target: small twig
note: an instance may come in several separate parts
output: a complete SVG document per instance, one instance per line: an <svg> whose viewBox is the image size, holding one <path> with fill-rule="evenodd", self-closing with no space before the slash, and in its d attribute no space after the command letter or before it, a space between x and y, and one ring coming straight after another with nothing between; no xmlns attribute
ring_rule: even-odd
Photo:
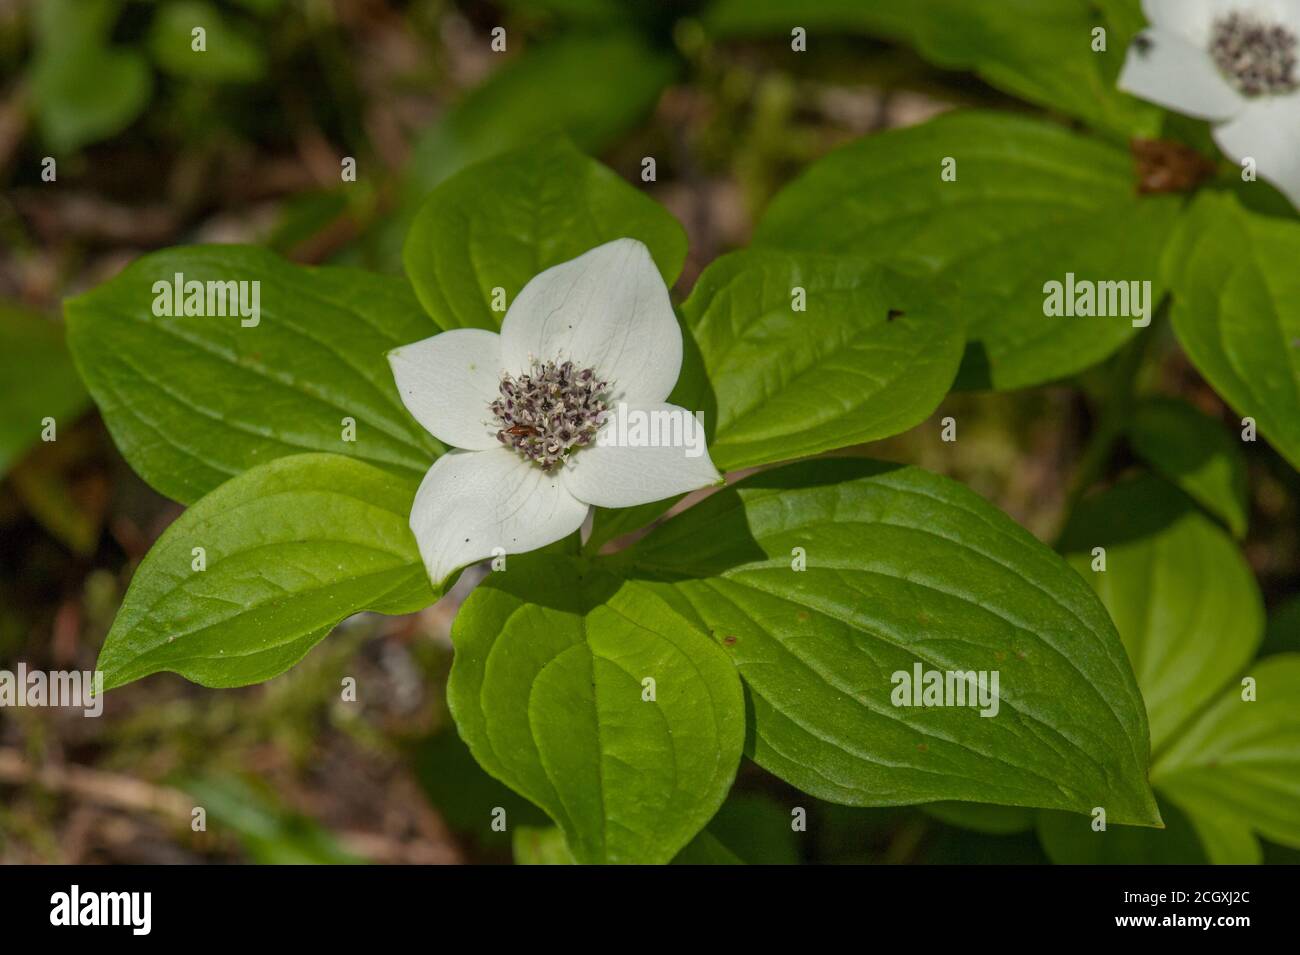
<svg viewBox="0 0 1300 955"><path fill-rule="evenodd" d="M180 790L156 785L123 775L71 765L32 766L16 749L0 749L0 783L16 785L35 784L55 792L69 794L100 805L129 810L154 812L187 820L193 808L193 799Z"/></svg>

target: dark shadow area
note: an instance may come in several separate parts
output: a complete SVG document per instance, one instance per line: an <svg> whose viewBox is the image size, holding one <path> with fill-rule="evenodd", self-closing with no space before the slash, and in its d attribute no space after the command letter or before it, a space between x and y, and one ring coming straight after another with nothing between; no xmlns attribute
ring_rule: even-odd
<svg viewBox="0 0 1300 955"><path fill-rule="evenodd" d="M1120 483L1105 493L1086 499L1076 510L1061 537L1058 548L1063 553L1085 553L1098 546L1112 546L1140 540L1159 533L1187 515L1197 511L1197 505L1179 489L1150 474L1143 474Z"/></svg>
<svg viewBox="0 0 1300 955"><path fill-rule="evenodd" d="M987 390L993 387L990 362L986 347L982 341L968 339L953 387L956 390Z"/></svg>

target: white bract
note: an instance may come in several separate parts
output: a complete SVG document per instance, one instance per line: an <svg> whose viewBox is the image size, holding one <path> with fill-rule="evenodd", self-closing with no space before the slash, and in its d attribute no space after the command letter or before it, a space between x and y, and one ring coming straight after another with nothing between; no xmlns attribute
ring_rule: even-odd
<svg viewBox="0 0 1300 955"><path fill-rule="evenodd" d="M1300 206L1300 0L1142 0L1151 27L1134 39L1118 84L1128 92L1184 114L1214 122L1213 136L1221 149L1236 161L1253 160L1260 176L1277 186L1295 205Z"/></svg>
<svg viewBox="0 0 1300 955"><path fill-rule="evenodd" d="M508 309L500 334L480 329L455 329L395 350L388 355L402 401L417 421L442 442L456 448L434 462L416 494L409 520L431 580L437 585L460 566L490 556L530 551L566 537L581 526L591 505L613 508L644 504L721 482L706 449L675 444L637 445L611 440L612 409L691 418L686 410L666 403L682 366L682 339L666 287L643 243L621 238L540 273L525 285Z"/></svg>

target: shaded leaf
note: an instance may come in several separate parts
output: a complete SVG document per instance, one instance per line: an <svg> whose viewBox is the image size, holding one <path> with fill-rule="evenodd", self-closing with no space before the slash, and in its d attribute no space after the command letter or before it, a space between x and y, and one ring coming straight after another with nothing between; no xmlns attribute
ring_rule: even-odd
<svg viewBox="0 0 1300 955"><path fill-rule="evenodd" d="M1027 831L1034 827L1037 814L1032 810L1023 807L990 805L967 802L949 801L929 804L921 807L930 815L953 826L993 835L1008 835ZM1078 816L1068 816L1077 822Z"/></svg>
<svg viewBox="0 0 1300 955"><path fill-rule="evenodd" d="M1187 815L1162 800L1159 807L1166 826L1161 829L1115 825L1108 820L1104 832L1094 829L1094 818L1058 812L1038 813L1037 830L1040 841L1052 863L1075 865L1194 865L1209 862L1206 851Z"/></svg>
<svg viewBox="0 0 1300 955"><path fill-rule="evenodd" d="M1134 449L1160 474L1180 487L1207 510L1225 523L1235 537L1242 538L1246 533L1249 509L1246 466L1240 443L1230 437L1220 424L1183 402L1172 399L1153 398L1140 402L1128 427L1128 438Z"/></svg>
<svg viewBox="0 0 1300 955"><path fill-rule="evenodd" d="M55 322L16 306L0 303L0 474L4 473L23 453L40 439L44 418L54 418L56 436L60 430L65 430L89 407L90 401L65 346L61 326Z"/></svg>
<svg viewBox="0 0 1300 955"><path fill-rule="evenodd" d="M552 133L563 132L585 151L598 151L615 140L652 107L678 70L673 56L653 49L633 33L616 31L590 35L570 35L532 47L489 77L416 141L408 166L409 189L417 199L461 169L508 150L532 144Z"/></svg>
<svg viewBox="0 0 1300 955"><path fill-rule="evenodd" d="M1186 497L1155 476L1141 476L1084 502L1072 517L1061 541L1061 550L1102 599L1123 640L1146 702L1153 751L1158 752L1228 679L1254 658L1264 628L1263 602L1252 573L1233 540ZM1093 547L1105 547L1105 571L1093 571Z"/></svg>

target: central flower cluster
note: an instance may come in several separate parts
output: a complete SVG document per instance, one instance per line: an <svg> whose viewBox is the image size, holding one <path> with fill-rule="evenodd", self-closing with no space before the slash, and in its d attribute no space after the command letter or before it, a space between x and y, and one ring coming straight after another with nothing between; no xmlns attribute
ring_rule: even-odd
<svg viewBox="0 0 1300 955"><path fill-rule="evenodd" d="M1297 88L1297 50L1300 44L1295 33L1283 26L1269 23L1252 16L1234 12L1215 21L1213 25L1210 52L1216 64L1228 80L1243 94L1253 96L1291 92Z"/></svg>
<svg viewBox="0 0 1300 955"><path fill-rule="evenodd" d="M572 449L590 444L604 421L608 410L607 397L609 383L598 379L593 368L576 369L572 361L533 361L529 373L515 377L507 373L502 377L499 388L500 396L491 403L490 409L501 424L496 436L499 441L548 472L561 463Z"/></svg>

